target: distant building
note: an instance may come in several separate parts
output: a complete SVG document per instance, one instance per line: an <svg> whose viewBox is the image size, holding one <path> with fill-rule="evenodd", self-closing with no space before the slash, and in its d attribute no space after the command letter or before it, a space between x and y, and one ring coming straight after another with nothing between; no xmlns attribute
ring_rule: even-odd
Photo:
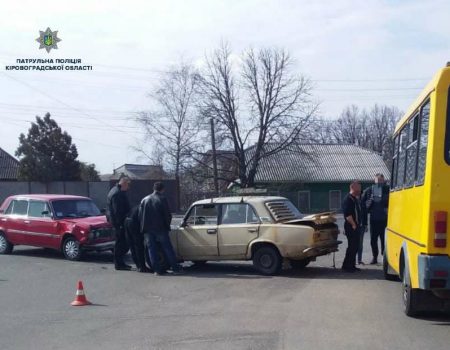
<svg viewBox="0 0 450 350"><path fill-rule="evenodd" d="M1 148L0 149L0 181L17 181L18 177L19 165L19 161Z"/></svg>
<svg viewBox="0 0 450 350"><path fill-rule="evenodd" d="M168 174L164 171L162 166L158 165L152 165L130 164L125 164L113 170L113 174L107 174L99 176L103 182L104 181L118 180L121 174L127 175L130 179L135 180L160 180L168 178Z"/></svg>
<svg viewBox="0 0 450 350"><path fill-rule="evenodd" d="M372 184L376 173L381 173L385 176L386 180L390 180L390 172L380 155L369 150L353 145L321 144L298 144L261 160L257 172L255 182L257 188L266 188L269 194L286 196L302 211L306 213L328 210L340 210L343 197L349 190L349 183L353 180L360 180L364 188ZM247 151L246 158L250 160L255 148L251 146Z"/></svg>

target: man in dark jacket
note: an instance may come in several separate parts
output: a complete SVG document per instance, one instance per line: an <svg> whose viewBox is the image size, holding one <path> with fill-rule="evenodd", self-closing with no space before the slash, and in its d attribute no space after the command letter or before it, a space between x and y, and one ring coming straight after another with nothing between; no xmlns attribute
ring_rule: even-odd
<svg viewBox="0 0 450 350"><path fill-rule="evenodd" d="M353 181L350 186L350 191L343 201L342 208L345 222L344 225L344 231L348 241L348 246L342 268L345 272L353 272L361 270L355 266L356 260L356 255L358 250L360 239L360 234L362 227L362 217L361 206L359 197L361 193L361 184L357 181Z"/></svg>
<svg viewBox="0 0 450 350"><path fill-rule="evenodd" d="M364 225L367 226L368 218L368 214L370 214L370 227L371 245L373 257L371 264L378 264L378 255L379 251L378 246L378 238L380 239L381 245L381 256L384 252L384 236L387 223L387 219L389 199L389 186L385 185L385 180L383 174L375 174L375 184L365 190L362 196L362 205L365 209L364 221Z"/></svg>
<svg viewBox="0 0 450 350"><path fill-rule="evenodd" d="M126 236L131 252L134 263L135 262L138 272L150 272L145 263L147 259L144 247L144 239L143 235L140 230L139 210L139 206L135 206L131 211L129 215L125 221L125 226Z"/></svg>
<svg viewBox="0 0 450 350"><path fill-rule="evenodd" d="M147 243L152 266L155 274L160 275L164 272L160 264L158 250L158 242L174 273L180 273L182 268L178 265L175 253L169 237L170 227L172 217L167 199L163 194L164 190L164 184L157 181L154 185L154 192L142 200L140 206L140 214L141 230L144 234L146 243Z"/></svg>
<svg viewBox="0 0 450 350"><path fill-rule="evenodd" d="M114 228L115 234L114 262L116 270L130 270L132 267L124 263L124 255L128 252L129 248L126 238L125 229L125 220L130 210L130 204L126 192L129 188L130 180L128 176L121 176L118 183L109 191L107 198L107 218Z"/></svg>

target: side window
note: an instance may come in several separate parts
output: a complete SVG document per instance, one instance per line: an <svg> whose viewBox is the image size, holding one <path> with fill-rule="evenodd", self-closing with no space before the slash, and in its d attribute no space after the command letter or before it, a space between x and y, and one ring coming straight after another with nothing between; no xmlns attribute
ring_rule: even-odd
<svg viewBox="0 0 450 350"><path fill-rule="evenodd" d="M187 223L191 225L217 225L218 219L218 206L214 204L205 204L203 205L198 205L194 207L191 211L187 220Z"/></svg>
<svg viewBox="0 0 450 350"><path fill-rule="evenodd" d="M15 215L27 215L28 209L28 201L26 200L14 200L14 206L13 204L12 214Z"/></svg>
<svg viewBox="0 0 450 350"><path fill-rule="evenodd" d="M406 151L408 139L409 124L406 124L404 128L401 130L399 140L398 164L396 183L397 187L398 188L403 188L405 175L406 157Z"/></svg>
<svg viewBox="0 0 450 350"><path fill-rule="evenodd" d="M392 180L392 184L391 188L396 190L397 186L397 181L398 161L398 151L399 137L398 135L394 137L393 147L393 151L392 170L391 176Z"/></svg>
<svg viewBox="0 0 450 350"><path fill-rule="evenodd" d="M406 163L405 186L410 187L414 185L416 173L417 163L417 151L418 129L418 124L419 118L417 114L409 123L409 127L408 144L406 152Z"/></svg>
<svg viewBox="0 0 450 350"><path fill-rule="evenodd" d="M259 223L259 219L251 206L247 204L239 203L233 204L226 204L222 206L222 219L221 224L225 225L228 224L238 224L255 223Z"/></svg>
<svg viewBox="0 0 450 350"><path fill-rule="evenodd" d="M428 137L429 126L430 108L430 101L428 100L422 108L421 113L419 133L418 158L417 165L417 169L416 184L421 185L424 183L425 176L426 160L427 149Z"/></svg>
<svg viewBox="0 0 450 350"><path fill-rule="evenodd" d="M44 217L48 217L50 216L50 212L46 202L42 201L30 201L28 213L29 218L30 217L37 217L35 218ZM47 212L47 215L42 213Z"/></svg>

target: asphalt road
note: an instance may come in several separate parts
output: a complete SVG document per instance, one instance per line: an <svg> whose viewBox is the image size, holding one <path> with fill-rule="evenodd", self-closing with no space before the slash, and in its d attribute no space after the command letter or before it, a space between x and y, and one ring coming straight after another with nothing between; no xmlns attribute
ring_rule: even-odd
<svg viewBox="0 0 450 350"><path fill-rule="evenodd" d="M42 249L16 248L14 255L0 257L0 349L216 349L428 349L450 349L450 317L433 314L417 319L405 317L401 308L400 283L383 281L381 266L365 266L361 273L347 274L332 268L332 256L321 257L302 272L285 271L278 277L259 276L248 262L211 263L201 268L188 267L186 275L157 277L132 271L114 271L111 254L90 254L84 262L67 262L58 253ZM84 282L87 297L95 305L76 308L71 305L79 278ZM364 260L370 261L369 246L366 238ZM341 263L344 246L336 256L337 265Z"/></svg>

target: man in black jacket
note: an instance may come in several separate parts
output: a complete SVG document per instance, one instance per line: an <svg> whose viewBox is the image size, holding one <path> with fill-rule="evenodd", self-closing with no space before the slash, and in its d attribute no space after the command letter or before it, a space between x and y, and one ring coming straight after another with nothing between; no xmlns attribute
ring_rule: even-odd
<svg viewBox="0 0 450 350"><path fill-rule="evenodd" d="M387 224L389 197L389 186L385 185L385 180L382 174L379 173L375 175L375 184L365 190L362 196L362 205L365 210L364 221L364 225L367 226L368 219L367 217L370 213L370 227L371 245L373 257L371 264L378 264L378 255L379 251L378 246L378 238L380 239L381 245L381 256L384 252L384 237Z"/></svg>
<svg viewBox="0 0 450 350"><path fill-rule="evenodd" d="M172 217L167 199L163 194L164 190L164 184L157 181L154 185L154 192L142 200L140 206L140 214L141 230L144 234L146 243L147 243L152 266L155 274L160 275L164 272L160 264L158 250L158 242L174 273L180 273L182 268L178 265L175 253L169 237L170 227Z"/></svg>
<svg viewBox="0 0 450 350"><path fill-rule="evenodd" d="M144 239L143 235L140 230L139 210L139 206L136 206L131 209L129 216L125 220L125 226L126 236L131 252L134 263L135 262L138 272L150 272L151 270L147 268L146 263L145 265L146 260L149 262L144 246Z"/></svg>
<svg viewBox="0 0 450 350"><path fill-rule="evenodd" d="M362 227L362 214L360 201L359 197L361 192L361 184L357 181L353 181L350 186L350 192L344 199L342 207L345 222L344 225L344 229L348 242L348 246L342 268L345 272L353 272L361 270L355 266L356 260L356 255L358 250L360 239L360 234Z"/></svg>
<svg viewBox="0 0 450 350"><path fill-rule="evenodd" d="M130 206L126 191L129 189L130 181L129 177L125 176L121 176L118 183L109 191L107 198L107 220L113 225L115 233L114 263L116 270L130 270L132 267L124 263L124 255L128 252L129 248L126 238L125 229L125 220L130 210Z"/></svg>

